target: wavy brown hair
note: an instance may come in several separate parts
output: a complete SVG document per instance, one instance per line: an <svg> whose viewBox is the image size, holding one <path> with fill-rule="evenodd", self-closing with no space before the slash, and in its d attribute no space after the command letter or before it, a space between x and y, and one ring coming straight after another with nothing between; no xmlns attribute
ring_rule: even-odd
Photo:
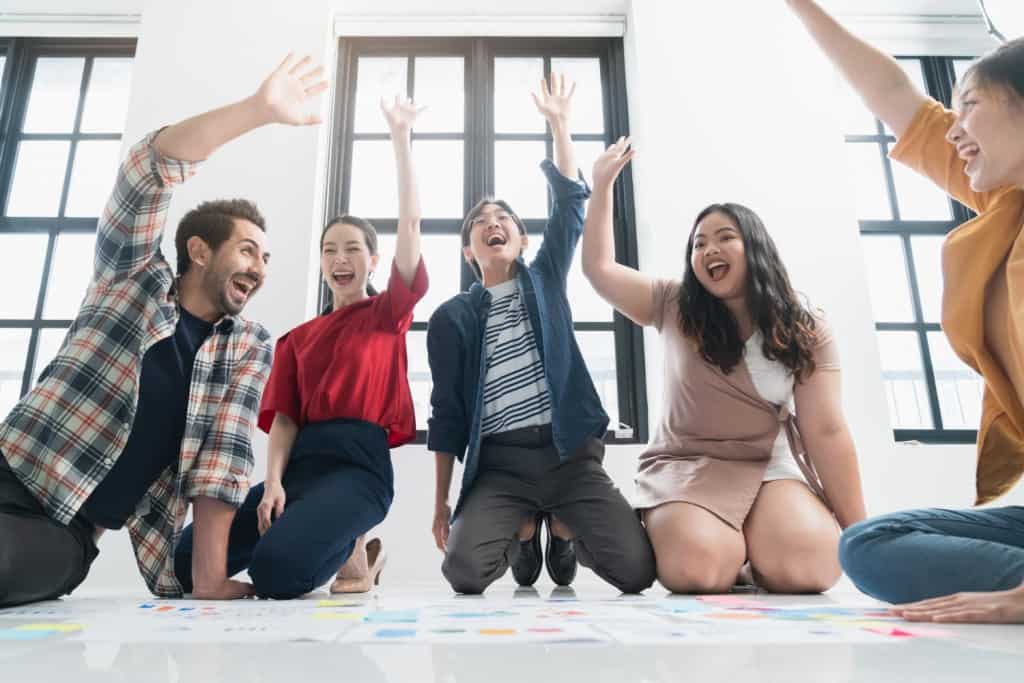
<svg viewBox="0 0 1024 683"><path fill-rule="evenodd" d="M761 331L763 338L762 351L768 359L781 362L800 383L816 370L813 355L817 337L815 318L810 309L799 301L774 243L760 218L749 208L735 203L711 204L701 211L695 220L686 246L686 263L679 299L679 318L684 334L694 339L703 358L728 374L742 361L745 347L735 316L721 300L714 296L700 283L691 264L697 226L710 214L719 213L729 217L740 231L743 242L747 267L747 305L756 327Z"/></svg>

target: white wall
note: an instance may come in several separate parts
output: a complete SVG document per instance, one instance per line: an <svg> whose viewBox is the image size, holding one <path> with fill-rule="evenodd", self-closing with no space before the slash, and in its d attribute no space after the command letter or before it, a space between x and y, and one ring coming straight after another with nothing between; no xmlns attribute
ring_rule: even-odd
<svg viewBox="0 0 1024 683"><path fill-rule="evenodd" d="M647 272L670 275L681 271L685 237L695 212L711 201L739 201L759 211L777 240L797 287L827 311L838 336L844 368L844 402L859 450L870 511L876 513L903 507L930 505L967 506L973 499L973 447L910 447L893 445L884 399L850 187L845 172L841 132L830 95L836 80L781 4L735 0L701 3L697 14L690 3L614 0L595 3L570 0L527 1L516 3L519 14L628 14L626 52L631 128L639 154L634 164L641 266ZM417 2L303 0L299 3L253 3L242 0L146 2L142 14L126 140L133 141L149 130L250 93L287 50L306 52L334 67L333 15L426 12ZM220 151L174 198L169 225L201 199L225 196L254 198L267 216L273 257L267 285L245 313L280 334L309 316L313 304L315 241L322 214L324 156L329 143L326 129L274 129L260 130ZM433 490L433 459L421 446L408 446L395 451L396 503L380 531L392 558L384 581L440 581L439 556L430 537ZM125 534L108 534L87 587L142 591ZM102 12L103 2L86 0L43 3L5 0L3 11ZM610 447L605 464L622 489L630 492L638 447ZM655 334L645 338L652 423L661 402L661 350ZM441 15L498 14L506 4L440 0L428 11ZM870 4L872 11L922 11L931 3ZM942 11L967 11L968 0L949 0ZM258 437L257 478L263 472L265 441ZM1020 488L1007 501L1024 502L1024 489ZM134 12L139 3L124 2L121 11Z"/></svg>

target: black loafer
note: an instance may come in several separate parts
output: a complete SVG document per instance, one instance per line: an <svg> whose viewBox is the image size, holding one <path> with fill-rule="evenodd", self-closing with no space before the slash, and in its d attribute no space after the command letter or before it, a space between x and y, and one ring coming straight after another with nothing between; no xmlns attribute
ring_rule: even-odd
<svg viewBox="0 0 1024 683"><path fill-rule="evenodd" d="M547 526L547 540L544 559L547 572L554 583L559 586L567 586L571 584L575 577L577 569L577 561L573 541L559 538L551 530L550 516L546 516Z"/></svg>
<svg viewBox="0 0 1024 683"><path fill-rule="evenodd" d="M541 533L541 518L538 516L534 535L527 541L519 541L520 545L518 556L511 567L513 575L518 585L525 587L532 586L538 579L540 575L542 562Z"/></svg>

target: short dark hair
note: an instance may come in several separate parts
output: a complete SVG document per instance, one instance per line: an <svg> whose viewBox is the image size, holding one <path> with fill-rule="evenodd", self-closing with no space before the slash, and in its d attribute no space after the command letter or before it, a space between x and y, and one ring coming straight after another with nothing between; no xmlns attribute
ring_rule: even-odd
<svg viewBox="0 0 1024 683"><path fill-rule="evenodd" d="M463 221L460 233L463 248L469 245L473 222L483 211L487 205L494 205L498 206L510 215L517 226L521 235L525 235L527 232L525 224L506 201L490 197L485 197L477 202L469 211ZM478 264L471 262L470 265L478 280L483 278Z"/></svg>
<svg viewBox="0 0 1024 683"><path fill-rule="evenodd" d="M963 80L975 79L981 87L998 86L1014 93L1020 98L1024 99L1024 38L1018 38L1005 43L986 54L973 63L965 73Z"/></svg>
<svg viewBox="0 0 1024 683"><path fill-rule="evenodd" d="M254 203L244 199L223 199L203 202L185 214L178 225L175 237L175 245L177 253L177 271L180 276L187 272L191 264L187 246L188 240L194 236L198 236L213 250L218 249L220 245L229 239L233 232L236 219L247 220L266 232L265 220Z"/></svg>
<svg viewBox="0 0 1024 683"><path fill-rule="evenodd" d="M326 234L334 225L345 224L350 225L360 230L363 234L365 243L371 256L378 254L378 234L374 225L368 220L348 214L343 214L329 219L321 232L320 241L320 250L322 251ZM372 296L379 293L373 285L368 283L367 288L368 295ZM334 307L329 305L325 313L330 312Z"/></svg>

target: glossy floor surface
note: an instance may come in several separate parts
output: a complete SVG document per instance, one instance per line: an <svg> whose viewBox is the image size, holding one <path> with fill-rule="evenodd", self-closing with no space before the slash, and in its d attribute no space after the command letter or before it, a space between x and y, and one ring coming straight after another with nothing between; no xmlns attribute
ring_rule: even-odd
<svg viewBox="0 0 1024 683"><path fill-rule="evenodd" d="M741 683L748 681L811 682L1024 681L1024 626L918 626L891 620L871 601L846 588L821 596L769 596L747 592L703 599L671 596L655 589L640 597L621 597L605 587L592 585L570 590L513 591L510 587L495 587L483 597L457 597L439 587L381 589L373 594L351 598L316 593L301 601L220 603L152 600L142 596L85 594L50 603L0 612L0 681L123 682L162 682L351 681L523 682L685 681Z"/></svg>

